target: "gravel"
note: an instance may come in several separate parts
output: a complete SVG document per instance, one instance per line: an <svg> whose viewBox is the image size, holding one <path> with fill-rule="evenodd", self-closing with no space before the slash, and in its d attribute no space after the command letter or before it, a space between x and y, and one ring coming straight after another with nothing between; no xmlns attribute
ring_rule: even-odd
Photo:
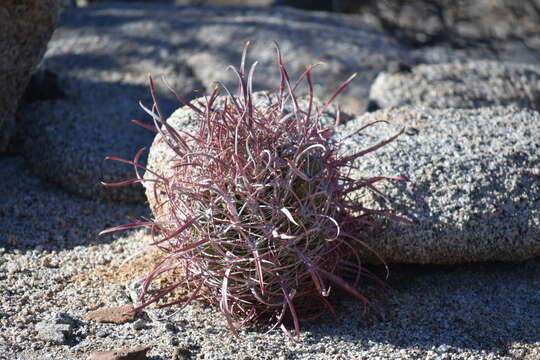
<svg viewBox="0 0 540 360"><path fill-rule="evenodd" d="M265 335L264 329L251 328L241 331L238 340L225 329L225 320L217 311L202 304L194 303L177 312L149 308L138 315L145 325L142 329L130 322L122 325L96 323L83 320L88 312L104 306L119 306L132 302L125 283L148 272L148 263L127 259L146 247L151 235L141 230L101 237L94 234L103 227L120 224L125 214L139 215L145 210L137 206L119 205L109 208L100 203L76 198L41 182L30 174L20 157L1 157L0 166L17 177L1 177L2 200L0 208L0 352L18 360L85 359L93 352L150 345L149 358L153 360L178 358L199 359L420 359L537 359L540 355L540 276L540 259L517 263L492 263L458 266L392 266L388 284L393 290L387 291L366 279L363 286L375 309L367 313L351 299L345 297L337 303L338 317L325 316L303 325L302 342L297 344L277 329ZM64 341L60 345L41 338L38 324L56 317L74 319ZM68 230L56 224L62 211L69 220ZM79 213L86 206L97 206L99 210L87 215ZM384 277L384 272L376 266L373 271ZM36 244L35 239L46 235L45 240ZM20 197L28 192L31 201Z"/></svg>

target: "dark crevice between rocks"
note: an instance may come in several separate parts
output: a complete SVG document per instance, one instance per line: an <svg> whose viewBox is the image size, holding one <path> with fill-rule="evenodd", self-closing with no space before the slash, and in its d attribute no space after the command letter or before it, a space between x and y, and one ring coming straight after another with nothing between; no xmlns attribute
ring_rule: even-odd
<svg viewBox="0 0 540 360"><path fill-rule="evenodd" d="M32 76L28 85L22 97L21 106L38 101L45 101L49 100L62 99L66 97L66 95L60 85L57 74L47 69L38 69Z"/></svg>
<svg viewBox="0 0 540 360"><path fill-rule="evenodd" d="M34 102L61 99L65 99L66 95L62 88L61 88L57 74L47 69L39 68L32 76L20 100L17 111L15 115L16 119L15 124L18 124L9 142L3 155L9 156L20 155L22 154L22 145L24 137L24 132L21 128L22 120L20 114L20 110L26 106Z"/></svg>
<svg viewBox="0 0 540 360"><path fill-rule="evenodd" d="M371 113L381 109L381 108L377 101L375 100L370 99L368 102L366 109L366 112Z"/></svg>

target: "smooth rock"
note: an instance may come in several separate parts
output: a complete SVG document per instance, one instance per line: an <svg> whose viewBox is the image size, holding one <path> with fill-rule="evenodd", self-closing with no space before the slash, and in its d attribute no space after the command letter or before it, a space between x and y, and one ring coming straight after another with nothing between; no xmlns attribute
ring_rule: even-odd
<svg viewBox="0 0 540 360"><path fill-rule="evenodd" d="M540 110L540 67L531 65L522 65L491 61L471 61L463 63L454 63L427 65L420 65L407 72L388 73L384 72L378 75L371 88L370 100L374 101L382 108L407 105L424 106L435 108L476 108L490 106L515 104L519 106Z"/></svg>
<svg viewBox="0 0 540 360"><path fill-rule="evenodd" d="M36 324L36 329L38 333L38 336L41 340L56 344L65 344L68 340L72 333L74 322L69 316L63 313L53 313L50 317Z"/></svg>
<svg viewBox="0 0 540 360"><path fill-rule="evenodd" d="M162 66L173 67L175 61L188 63L207 90L213 88L217 80L235 88L238 79L226 68L230 65L238 66L245 41L252 41L248 66L256 59L258 63L256 74L253 80L254 90L275 90L280 80L276 60L276 53L272 41L277 40L281 46L291 79L295 79L310 65L320 61L326 62L313 75L317 95L323 99L331 95L339 84L353 73L358 71L359 77L342 96L342 103L356 104L352 110L362 109L369 91L369 85L378 73L386 68L386 62L399 60L407 56L409 50L382 33L371 31L354 16L303 11L284 7L264 8L175 7L167 4L141 4L114 3L102 4L71 12L63 23L64 27L79 28L70 30L71 38L80 35L116 34L125 41L133 38L133 34L144 35L145 41L141 41L139 47L147 47L155 43L161 44ZM192 91L186 85L180 84L183 90ZM147 49L147 53L152 54L152 49ZM130 46L124 43L122 49Z"/></svg>
<svg viewBox="0 0 540 360"><path fill-rule="evenodd" d="M224 10L216 10L204 9L208 23L191 25L183 36L197 38L197 47L193 52L183 53L187 63L191 65L198 77L208 88L212 87L215 81L223 82L226 86L235 88L238 80L228 71L222 71L228 65L238 66L243 43L249 39L252 43L247 64L251 65L256 59L258 63L253 81L254 91L263 90L273 91L278 86L280 79L276 61L275 49L270 40L278 40L291 78L296 79L310 65L321 61L325 64L313 72L315 94L324 101L336 90L338 85L354 73L360 74L341 95L340 102L343 108L352 113L363 113L366 107L370 84L379 72L385 69L387 62L407 57L408 49L381 33L371 31L355 17L319 12L308 12L279 7L270 9L250 9L227 11L227 17L234 20L234 25L222 26Z"/></svg>
<svg viewBox="0 0 540 360"><path fill-rule="evenodd" d="M409 183L387 183L379 188L393 200L389 205L399 214L413 220L415 225L380 220L388 229L380 236L360 233L364 241L389 263L447 264L486 261L517 261L540 256L540 112L512 106L485 108L475 110L449 109L442 110L406 107L378 111L352 120L341 129L342 134L348 134L363 124L378 120L388 121L390 125L376 124L345 142L344 151L365 148L396 133L403 127L406 131L396 141L358 160L357 176L404 176L410 179ZM359 194L365 206L378 208L382 204L369 194ZM374 261L372 254L366 250L365 260Z"/></svg>
<svg viewBox="0 0 540 360"><path fill-rule="evenodd" d="M149 347L145 347L141 346L136 348L131 349L113 350L115 351L98 352L92 353L86 360L146 360Z"/></svg>
<svg viewBox="0 0 540 360"><path fill-rule="evenodd" d="M121 324L129 322L134 321L136 314L133 310L133 305L129 304L123 306L111 307L106 307L90 312L86 315L84 319L88 321L95 321L101 323L108 323Z"/></svg>
<svg viewBox="0 0 540 360"><path fill-rule="evenodd" d="M0 5L0 82L2 86L0 90L0 152L5 151L16 127L15 120L15 113L21 98L34 70L40 61L46 48L48 42L57 24L60 5L59 0L33 0L27 1L5 0Z"/></svg>

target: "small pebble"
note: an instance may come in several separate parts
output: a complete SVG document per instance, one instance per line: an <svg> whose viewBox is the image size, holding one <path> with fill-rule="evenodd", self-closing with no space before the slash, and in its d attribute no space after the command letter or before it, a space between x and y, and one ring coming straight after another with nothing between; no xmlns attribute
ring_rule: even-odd
<svg viewBox="0 0 540 360"><path fill-rule="evenodd" d="M141 330L145 328L146 326L146 322L142 319L138 319L132 324L132 328L135 330Z"/></svg>

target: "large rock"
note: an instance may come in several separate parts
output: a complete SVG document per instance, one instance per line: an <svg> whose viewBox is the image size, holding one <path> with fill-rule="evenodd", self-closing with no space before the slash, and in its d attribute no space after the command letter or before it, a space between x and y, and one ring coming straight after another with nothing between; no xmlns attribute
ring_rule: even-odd
<svg viewBox="0 0 540 360"><path fill-rule="evenodd" d="M192 91L204 87L197 80L189 67L172 53L177 51L171 42L167 42L165 35L155 28L159 25L154 21L147 21L146 40L138 42L132 40L132 33L115 30L123 26L113 21L107 26L94 28L92 11L81 15L67 11L57 32L50 42L50 47L44 58L43 66L58 76L58 84L66 97L34 102L21 110L24 126L23 153L35 173L46 180L59 184L65 189L85 198L113 200L135 203L145 202L143 187L139 183L120 187L104 187L101 182L117 182L135 177L133 166L113 161L106 161L105 157L111 155L131 160L139 149L151 144L154 134L134 124L130 120L137 119L152 123L138 104L140 99L146 106L151 106L152 102L148 86L148 74L154 75L164 112L168 113L177 106L178 102L160 79L160 75L166 75L169 83L186 97L192 96Z"/></svg>
<svg viewBox="0 0 540 360"><path fill-rule="evenodd" d="M153 137L153 133L133 124L130 120L135 119L146 120L146 116L137 103L140 99L149 107L151 103L143 73L138 73L130 80L130 71L110 69L110 74L96 64L91 65L91 57L85 58L74 57L79 63L60 76L60 82L68 98L33 103L21 112L25 122L25 137L23 147L25 157L35 173L47 180L59 184L66 190L85 198L115 200L133 203L145 201L141 184L134 184L118 187L104 187L101 182L117 182L135 177L134 168L129 165L110 160L104 160L106 156L112 155L131 160L139 148L150 145ZM175 82L185 78L185 84L196 84L192 77L179 71L174 77ZM109 82L104 79L107 75L125 77L129 79L116 82ZM127 66L134 59L141 59L144 54L132 55L130 60L123 59L119 61ZM173 100L164 96L163 104L172 108ZM57 71L56 63L46 62ZM81 70L87 61L89 69ZM107 41L97 45L107 47ZM68 55L61 62L67 61L72 56ZM91 80L92 76L103 81ZM75 75L80 70L80 76Z"/></svg>
<svg viewBox="0 0 540 360"><path fill-rule="evenodd" d="M391 221L382 236L365 236L366 242L389 263L424 263L441 264L483 261L510 261L527 259L540 255L540 112L516 107L496 107L473 110L451 109L442 110L402 107L368 114L350 121L341 131L348 133L366 123L377 120L389 121L389 125L377 124L347 141L347 151L357 148L364 148L395 133L404 126L406 132L396 141L361 159L358 163L358 176L384 175L389 176L401 175L410 178L411 182L385 185L381 188L395 201L391 205L397 214L403 215L415 221L415 226ZM380 204L367 194L364 203L377 208Z"/></svg>
<svg viewBox="0 0 540 360"><path fill-rule="evenodd" d="M15 129L15 113L20 100L33 72L40 60L57 23L60 4L59 0L30 0L21 2L16 0L5 0L0 3L0 138L0 152L5 150Z"/></svg>
<svg viewBox="0 0 540 360"><path fill-rule="evenodd" d="M146 83L147 73L155 75L164 104L162 111L167 117L178 104L162 84L158 75L165 74L174 88L184 97L193 97L192 90L211 89L217 79L235 88L236 80L232 72L225 68L230 64L239 65L244 41L255 40L249 61L259 60L254 80L254 89L273 89L279 83L279 75L275 61L275 50L270 40L279 40L292 77L296 77L309 65L320 60L329 63L313 74L318 94L324 97L329 96L343 79L357 71L360 76L344 99L349 106L358 109L366 105L370 82L384 67L385 62L403 56L407 51L382 34L367 31L355 24L353 18L338 15L312 14L293 9L199 8L176 7L164 4L136 4L116 3L66 11L45 57L44 66L58 75L60 85L68 98L35 103L24 112L26 130L25 156L37 174L83 197L143 202L142 187L133 185L119 188L103 188L98 181L117 181L133 177L132 166L102 160L108 154L131 159L140 147L151 145L153 134L129 123L133 119L149 119L136 103L141 99L147 106L151 105Z"/></svg>
<svg viewBox="0 0 540 360"><path fill-rule="evenodd" d="M540 17L540 3L536 0L517 1L513 0L487 0L465 1L443 0L432 1L428 0L394 0L378 1L335 0L323 2L332 4L333 10L353 12L376 29L390 33L404 43L420 48L440 45L449 46L458 51L465 48L482 48L501 59L522 62L530 62L539 63L540 33L537 28ZM287 0L289 4L302 3L311 4L316 1L306 0Z"/></svg>
<svg viewBox="0 0 540 360"><path fill-rule="evenodd" d="M377 32L370 31L356 17L319 12L315 13L296 10L288 8L221 10L206 8L204 20L195 22L182 31L183 43L186 47L195 46L179 55L194 69L198 77L208 88L212 87L215 81L220 81L230 87L236 87L236 80L230 71L223 71L228 64L238 65L243 43L247 40L253 41L248 62L258 61L254 82L254 90L273 90L278 86L280 77L276 63L275 50L270 40L277 40L280 44L291 79L296 79L309 65L322 60L325 64L313 72L315 92L318 97L325 99L331 95L339 84L353 73L357 72L359 76L340 97L340 103L348 112L361 113L365 111L370 85L378 73L386 69L388 63L408 57L408 49L401 46L389 37ZM187 18L196 10L185 9Z"/></svg>
<svg viewBox="0 0 540 360"><path fill-rule="evenodd" d="M63 24L70 29L72 36L83 35L117 34L126 40L133 39L135 33L144 37L145 41L139 41L139 46L159 45L165 61L171 68L174 61L186 61L208 90L212 88L218 80L229 86L236 86L236 77L226 68L230 65L238 66L243 46L247 40L252 41L248 65L257 59L258 63L253 90L273 90L279 83L279 73L276 63L276 53L272 41L277 40L281 46L292 80L300 75L308 65L321 61L326 63L313 74L317 95L323 99L331 95L339 83L358 71L358 78L341 97L343 104L349 104L352 110L361 111L365 105L371 82L379 72L385 69L388 62L406 58L410 50L382 33L370 30L356 16L303 11L285 7L268 8L240 7L176 7L165 4L143 4L114 3L100 4L68 14Z"/></svg>
<svg viewBox="0 0 540 360"><path fill-rule="evenodd" d="M471 62L427 65L420 65L407 72L388 73L384 72L379 75L373 84L370 93L370 99L378 104L382 108L394 106L419 105L435 108L474 108L498 105L516 105L540 110L540 67L531 65L521 65L490 61L469 61Z"/></svg>

